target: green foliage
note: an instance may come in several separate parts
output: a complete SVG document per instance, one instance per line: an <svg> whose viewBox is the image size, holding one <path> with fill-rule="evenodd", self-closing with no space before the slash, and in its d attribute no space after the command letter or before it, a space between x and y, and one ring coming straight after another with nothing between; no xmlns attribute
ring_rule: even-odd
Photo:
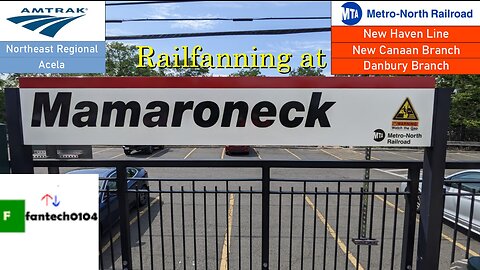
<svg viewBox="0 0 480 270"><path fill-rule="evenodd" d="M259 68L250 68L248 69L242 69L238 71L231 74L230 76L233 77L252 77L263 76Z"/></svg>
<svg viewBox="0 0 480 270"><path fill-rule="evenodd" d="M3 91L6 81L1 79L0 80L0 123L5 123L6 119L5 112L5 104L4 89Z"/></svg>
<svg viewBox="0 0 480 270"><path fill-rule="evenodd" d="M159 68L158 75L158 76L179 77L196 77L207 76L209 73L209 68L205 67L194 67L196 68L189 67L187 68L182 67L178 68ZM186 61L188 62L188 66L193 66L193 62L190 58ZM170 66L174 66L173 62L170 62ZM185 61L181 60L178 62L182 63Z"/></svg>
<svg viewBox="0 0 480 270"><path fill-rule="evenodd" d="M289 72L289 76L326 76L322 74L323 70L324 69L318 68L311 68L299 67L295 69L293 69Z"/></svg>
<svg viewBox="0 0 480 270"><path fill-rule="evenodd" d="M138 53L137 49L135 45L130 45L119 42L112 42L107 44L106 49L106 75L111 76L158 76L158 73L154 69L146 68L137 68L136 66L138 63Z"/></svg>
<svg viewBox="0 0 480 270"><path fill-rule="evenodd" d="M471 140L480 141L480 75L442 75L437 77L437 88L454 88L455 90L452 99L450 114L451 137L455 140Z"/></svg>

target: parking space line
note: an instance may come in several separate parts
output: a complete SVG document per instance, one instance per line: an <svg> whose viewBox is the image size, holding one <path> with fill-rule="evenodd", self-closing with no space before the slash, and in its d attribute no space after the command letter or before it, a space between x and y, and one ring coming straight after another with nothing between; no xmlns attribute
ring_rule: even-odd
<svg viewBox="0 0 480 270"><path fill-rule="evenodd" d="M458 241L454 243L454 242L453 239L446 235L442 232L442 238L450 242L455 244L455 246L466 252L466 247L458 242ZM401 175L389 171L378 169L373 169L375 170L392 175L398 177L405 179L408 177ZM340 160L344 160L343 159L326 151L322 149L321 150L330 155ZM480 256L480 254L477 253L471 250L469 250L469 254L473 256ZM395 209L395 205L387 200L386 203L391 208ZM384 199L380 196L376 195L375 198L379 200L383 203ZM403 214L404 210L398 207L397 206L396 210L401 213ZM417 217L417 223L419 223L419 219ZM374 159L381 160L376 158L372 157L372 159ZM354 151L352 150L352 152L356 152ZM350 259L350 255L349 253L349 257Z"/></svg>
<svg viewBox="0 0 480 270"><path fill-rule="evenodd" d="M93 152L92 155L100 153L105 152L114 148L107 148L105 149Z"/></svg>
<svg viewBox="0 0 480 270"><path fill-rule="evenodd" d="M411 160L415 160L418 161L419 159L404 155L394 152L390 151L384 151L387 153L398 156L406 158Z"/></svg>
<svg viewBox="0 0 480 270"><path fill-rule="evenodd" d="M233 217L234 199L234 194L230 194L229 202L228 217L228 226L225 233L224 241L222 249L222 252L220 266L220 270L225 270L229 268L229 262L228 260L230 251L232 230Z"/></svg>
<svg viewBox="0 0 480 270"><path fill-rule="evenodd" d="M152 154L145 159L149 159L153 157L159 157L155 155L159 155L164 153L168 150L165 148L163 149L158 152Z"/></svg>
<svg viewBox="0 0 480 270"><path fill-rule="evenodd" d="M120 237L120 232L116 232L118 233L113 237L111 242L110 241L101 249L102 254L112 245L110 244L116 242ZM139 213L139 217L141 217L148 211L148 207L147 207ZM151 201L150 206L150 207L160 199L160 196L158 196L153 200ZM136 216L132 219L131 219L129 224L130 226L135 222L138 220L137 216Z"/></svg>
<svg viewBox="0 0 480 270"><path fill-rule="evenodd" d="M373 169L373 170L381 172L392 175L398 177L405 179L407 179L407 175L401 175L393 172L389 170L375 169Z"/></svg>
<svg viewBox="0 0 480 270"><path fill-rule="evenodd" d="M325 218L320 211L312 202L310 198L307 196L305 196L305 200L314 211L316 210L316 214L319 219L323 224L327 226L327 229L329 233L332 237L333 239L337 239L337 243L340 248L343 252L345 254L347 253L347 249L345 243L338 237L336 232L331 225L327 222ZM354 267L356 267L358 262L358 269L357 267L356 269L364 270L363 266L359 263L356 257L352 254L350 250L348 252L348 258L351 263Z"/></svg>
<svg viewBox="0 0 480 270"><path fill-rule="evenodd" d="M455 154L464 156L474 158L480 158L480 156L476 156L464 153L455 152L450 154Z"/></svg>
<svg viewBox="0 0 480 270"><path fill-rule="evenodd" d="M194 148L183 158L186 159L198 148Z"/></svg>
<svg viewBox="0 0 480 270"><path fill-rule="evenodd" d="M114 159L121 156L125 155L126 154L122 153L120 154L119 154L115 156L110 158L110 159Z"/></svg>
<svg viewBox="0 0 480 270"><path fill-rule="evenodd" d="M347 149L354 153L358 155L360 155L364 158L361 159L365 159L365 158L364 154L358 152L350 149ZM382 159L378 158L371 156L371 158L370 156L371 160L380 160Z"/></svg>
<svg viewBox="0 0 480 270"><path fill-rule="evenodd" d="M291 154L292 155L299 160L300 160L302 159L291 151L285 148L284 150Z"/></svg>
<svg viewBox="0 0 480 270"><path fill-rule="evenodd" d="M329 155L334 157L335 158L339 160L343 160L343 159L327 151L323 149L320 149L321 151Z"/></svg>
<svg viewBox="0 0 480 270"><path fill-rule="evenodd" d="M226 149L225 151L225 146L222 150L221 157L222 161L224 158Z"/></svg>
<svg viewBox="0 0 480 270"><path fill-rule="evenodd" d="M454 243L454 240L450 237L442 232L441 237L446 240L450 242L450 243ZM456 243L455 241L455 246L466 252L467 250L465 246L457 241ZM472 256L480 256L480 254L479 254L474 251L470 249L468 253ZM393 209L395 209L395 205L387 200L386 203L387 205ZM405 212L402 208L398 207L397 206L397 210L398 212L403 214ZM377 195L374 196L381 201L383 204L384 200L381 196ZM416 219L417 224L418 223L421 222L420 221L418 217Z"/></svg>
<svg viewBox="0 0 480 270"><path fill-rule="evenodd" d="M253 148L254 151L259 159L261 160L262 158L256 148Z"/></svg>

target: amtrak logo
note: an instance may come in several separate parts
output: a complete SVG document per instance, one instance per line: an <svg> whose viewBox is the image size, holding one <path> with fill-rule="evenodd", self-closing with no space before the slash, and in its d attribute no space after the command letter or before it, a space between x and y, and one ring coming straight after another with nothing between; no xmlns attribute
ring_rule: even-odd
<svg viewBox="0 0 480 270"><path fill-rule="evenodd" d="M71 22L81 17L85 16L85 14L77 16L69 17L60 17L48 15L31 15L19 16L7 18L7 20L13 23L20 25L25 28L29 30L34 31L40 28L43 28L39 33L45 36L52 37L52 38L64 27Z"/></svg>

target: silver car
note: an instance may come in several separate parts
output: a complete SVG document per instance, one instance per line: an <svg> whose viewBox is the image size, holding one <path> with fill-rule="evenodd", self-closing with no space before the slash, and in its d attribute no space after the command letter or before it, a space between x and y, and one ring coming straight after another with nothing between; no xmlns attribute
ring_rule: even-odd
<svg viewBox="0 0 480 270"><path fill-rule="evenodd" d="M457 215L457 202L459 202L458 219L458 225L466 229L469 228L470 215L472 203L472 199L474 199L473 206L473 213L471 231L480 236L480 193L480 170L465 170L450 175L445 178L444 187L446 192L443 218L454 223ZM400 190L404 191L408 191L407 183L403 182L400 186ZM421 191L421 182L419 186L419 191ZM474 189L476 195L473 196ZM461 181L461 185L457 183ZM462 194L459 197L458 194Z"/></svg>

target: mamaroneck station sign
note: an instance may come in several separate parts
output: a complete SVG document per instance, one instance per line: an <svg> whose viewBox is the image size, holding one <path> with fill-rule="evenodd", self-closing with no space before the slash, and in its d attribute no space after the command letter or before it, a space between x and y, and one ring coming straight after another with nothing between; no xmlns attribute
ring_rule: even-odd
<svg viewBox="0 0 480 270"><path fill-rule="evenodd" d="M334 77L318 78L310 77L289 78L285 77L241 78L175 78L141 77L123 78L92 77L88 78L22 78L20 82L20 94L24 143L28 145L188 145L318 145L424 147L431 145L434 87L433 78L411 77L388 78L370 77Z"/></svg>

